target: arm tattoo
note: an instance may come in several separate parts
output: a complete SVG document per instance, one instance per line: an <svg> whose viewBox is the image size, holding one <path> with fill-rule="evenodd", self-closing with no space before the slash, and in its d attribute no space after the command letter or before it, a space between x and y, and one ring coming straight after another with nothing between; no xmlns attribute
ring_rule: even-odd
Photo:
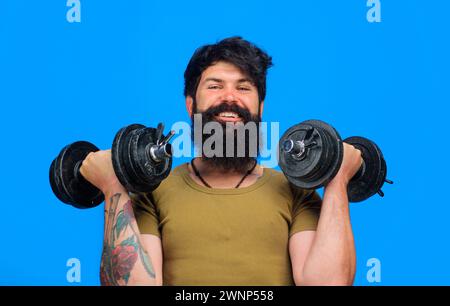
<svg viewBox="0 0 450 306"><path fill-rule="evenodd" d="M100 273L101 281L102 285L119 285L119 281L127 285L132 269L139 258L147 274L151 278L155 278L155 274L148 254L140 242L139 235L133 223L134 219L134 215L131 200L127 201L121 210L116 213L121 195L122 194L118 193L111 197L109 210L107 212L107 223L105 226L105 233ZM125 231L131 228L131 233ZM120 237L121 242L117 243Z"/></svg>

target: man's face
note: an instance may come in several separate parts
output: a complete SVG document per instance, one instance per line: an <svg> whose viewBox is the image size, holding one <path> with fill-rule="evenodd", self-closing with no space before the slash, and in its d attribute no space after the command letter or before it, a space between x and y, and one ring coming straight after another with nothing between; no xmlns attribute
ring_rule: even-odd
<svg viewBox="0 0 450 306"><path fill-rule="evenodd" d="M225 169L246 169L248 165L253 163L258 150L258 142L259 128L258 124L261 120L261 116L263 107L263 102L259 102L257 87L249 79L240 69L231 64L223 62L219 62L209 67L203 72L197 88L195 100L191 97L186 97L186 103L187 109L192 120L194 123L194 114L200 114L202 119L201 128L204 129L209 122L215 121L220 123L224 132L225 133L218 137L223 137L222 146L217 147L215 144L211 147L222 155L209 156L206 160L218 167ZM247 131L243 135L234 129L228 129L228 125L232 126L236 123L241 126L250 122L254 123L254 135ZM210 135L203 133L201 146L203 146ZM193 131L198 133L193 123ZM231 139L233 140L233 144L227 143ZM239 150L245 154L238 153ZM234 151L232 155L229 154Z"/></svg>
<svg viewBox="0 0 450 306"><path fill-rule="evenodd" d="M262 115L263 101L259 104L258 92L256 87L245 74L243 74L239 68L231 64L224 62L219 62L207 68L202 74L197 90L195 99L196 105L196 109L194 109L194 102L191 96L186 98L186 105L191 118L194 111L201 113L218 106L222 104L226 104L247 110L252 116ZM233 122L242 121L238 114L227 112L216 115L215 120L223 122Z"/></svg>

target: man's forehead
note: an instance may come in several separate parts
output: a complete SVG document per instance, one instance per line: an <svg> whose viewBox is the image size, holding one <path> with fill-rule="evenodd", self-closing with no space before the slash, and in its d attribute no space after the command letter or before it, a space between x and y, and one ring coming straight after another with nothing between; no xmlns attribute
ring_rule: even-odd
<svg viewBox="0 0 450 306"><path fill-rule="evenodd" d="M241 69L234 65L226 62L219 62L212 65L203 71L201 79L202 82L206 82L210 81L215 82L224 82L228 81L239 82L252 82L250 78L244 73L243 73Z"/></svg>

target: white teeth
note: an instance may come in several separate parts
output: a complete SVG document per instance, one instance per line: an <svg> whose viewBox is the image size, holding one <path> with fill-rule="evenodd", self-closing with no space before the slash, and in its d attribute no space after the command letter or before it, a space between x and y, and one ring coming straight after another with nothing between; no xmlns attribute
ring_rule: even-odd
<svg viewBox="0 0 450 306"><path fill-rule="evenodd" d="M237 118L240 116L236 113L232 112L223 112L218 115L221 117Z"/></svg>

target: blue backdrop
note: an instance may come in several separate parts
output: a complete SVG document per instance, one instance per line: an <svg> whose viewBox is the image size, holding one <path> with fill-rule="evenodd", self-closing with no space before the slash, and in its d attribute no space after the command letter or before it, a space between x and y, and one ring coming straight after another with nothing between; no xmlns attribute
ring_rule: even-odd
<svg viewBox="0 0 450 306"><path fill-rule="evenodd" d="M94 142L103 149L109 148L114 134L121 127L135 122L150 125L163 121L168 126L177 121L188 120L182 94L184 69L194 50L201 45L239 34L268 51L273 57L275 65L269 72L264 121L279 121L281 133L294 124L307 119L318 118L333 124L342 136L363 135L375 140L382 149L388 164L388 175L396 184L385 188L385 199L376 196L360 204L351 204L351 215L357 250L356 285L450 285L449 204L446 194L449 169L446 155L450 149L447 138L449 91L449 1L381 1L381 22L367 22L367 0L315 1L109 1L81 0L81 22L69 22L66 15L70 8L65 1L24 1L2 0L0 4L0 44L1 160L0 285L97 285L103 233L103 205L91 210L78 210L59 202L52 193L48 181L49 164L64 145L82 139ZM71 258L78 258L81 264L81 282L68 283L66 262ZM369 283L367 261L375 257L381 262L381 283ZM176 159L175 166L187 160Z"/></svg>

